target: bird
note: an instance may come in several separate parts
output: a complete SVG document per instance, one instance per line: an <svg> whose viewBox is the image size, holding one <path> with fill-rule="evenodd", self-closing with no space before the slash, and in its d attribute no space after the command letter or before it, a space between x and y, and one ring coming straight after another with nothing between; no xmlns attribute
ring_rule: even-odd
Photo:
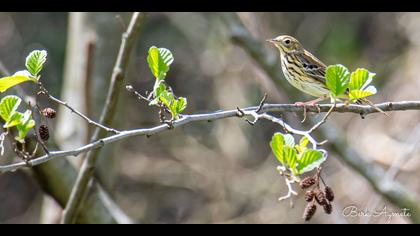
<svg viewBox="0 0 420 236"><path fill-rule="evenodd" d="M318 102L325 100L330 97L330 92L326 84L326 80L325 76L327 67L323 62L308 51L307 51L297 39L288 35L281 35L275 38L266 40L271 43L276 47L277 47L280 53L280 60L283 73L289 83L301 91L312 96L317 97L317 99L306 102L296 102L295 105L304 106L309 105L316 106ZM377 107L370 101L365 98L356 100L356 104L368 104L380 112L388 116L386 113ZM348 98L348 92L347 90L341 98ZM318 113L320 110L318 107Z"/></svg>
<svg viewBox="0 0 420 236"><path fill-rule="evenodd" d="M317 97L317 99L307 102L297 102L298 105L316 105L318 101L322 101L329 97L330 92L326 85L325 75L327 66L320 60L311 53L305 49L299 41L293 37L288 35L281 35L272 39L268 39L267 41L273 44L280 52L280 60L283 73L287 81L296 88L303 92L312 96Z"/></svg>

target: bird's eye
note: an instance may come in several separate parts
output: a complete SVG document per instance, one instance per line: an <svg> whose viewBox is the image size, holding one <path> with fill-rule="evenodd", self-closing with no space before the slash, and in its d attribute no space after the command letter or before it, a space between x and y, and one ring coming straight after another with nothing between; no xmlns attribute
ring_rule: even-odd
<svg viewBox="0 0 420 236"><path fill-rule="evenodd" d="M283 42L287 45L290 44L290 40L288 39L287 39Z"/></svg>

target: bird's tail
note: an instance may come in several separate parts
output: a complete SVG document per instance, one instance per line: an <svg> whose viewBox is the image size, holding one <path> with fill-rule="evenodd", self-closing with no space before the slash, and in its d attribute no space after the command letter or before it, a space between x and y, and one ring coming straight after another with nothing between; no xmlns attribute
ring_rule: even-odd
<svg viewBox="0 0 420 236"><path fill-rule="evenodd" d="M359 99L356 101L356 105L357 104L361 105L366 104L372 107L379 112L389 117L389 115L369 100L365 98L361 98L363 99Z"/></svg>

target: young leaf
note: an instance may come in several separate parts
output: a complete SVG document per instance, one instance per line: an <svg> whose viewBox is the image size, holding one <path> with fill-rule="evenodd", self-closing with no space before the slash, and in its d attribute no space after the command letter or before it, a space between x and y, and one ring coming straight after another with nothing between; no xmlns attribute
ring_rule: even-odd
<svg viewBox="0 0 420 236"><path fill-rule="evenodd" d="M296 175L298 171L297 170L297 155L296 151L293 147L289 146L284 146L284 158L287 162L291 171Z"/></svg>
<svg viewBox="0 0 420 236"><path fill-rule="evenodd" d="M16 126L18 130L18 136L14 139L21 143L23 143L25 142L25 138L30 129L32 129L35 125L35 121L32 119L30 110L27 110L23 115L22 119L21 117L20 123Z"/></svg>
<svg viewBox="0 0 420 236"><path fill-rule="evenodd" d="M347 87L348 81L350 74L347 68L340 64L336 64L338 65L332 65L327 67L326 72L326 84L329 89L334 97L336 97L344 93Z"/></svg>
<svg viewBox="0 0 420 236"><path fill-rule="evenodd" d="M154 89L155 98L149 103L150 106L155 105L158 103L159 99L159 98L164 91L166 91L166 86L165 84L160 82L161 81L156 81L157 83Z"/></svg>
<svg viewBox="0 0 420 236"><path fill-rule="evenodd" d="M285 145L287 146L294 147L295 145L294 137L290 134L286 134L284 135Z"/></svg>
<svg viewBox="0 0 420 236"><path fill-rule="evenodd" d="M160 101L167 107L168 107L170 110L172 105L174 100L175 100L172 93L165 90L163 91L162 92L159 97Z"/></svg>
<svg viewBox="0 0 420 236"><path fill-rule="evenodd" d="M0 79L0 92L4 92L8 89L14 86L23 82L29 81L33 81L33 79L26 73L24 73L28 71L21 71L17 72L13 75L12 76L4 77Z"/></svg>
<svg viewBox="0 0 420 236"><path fill-rule="evenodd" d="M187 99L183 97L179 97L177 101L176 107L176 111L177 115L181 113L187 106Z"/></svg>
<svg viewBox="0 0 420 236"><path fill-rule="evenodd" d="M307 147L308 143L309 143L309 139L305 136L303 137L302 137L299 143L300 146L303 147Z"/></svg>
<svg viewBox="0 0 420 236"><path fill-rule="evenodd" d="M371 87L370 91L366 90L351 90L349 93L349 98L354 101L355 100L363 98L374 95L376 92L376 88L372 87L374 86L369 86L370 89Z"/></svg>
<svg viewBox="0 0 420 236"><path fill-rule="evenodd" d="M352 90L364 90L371 82L373 78L376 74L374 73L372 73L367 70L363 68L358 68L357 70L351 73L351 75L349 83L349 89Z"/></svg>
<svg viewBox="0 0 420 236"><path fill-rule="evenodd" d="M31 76L37 77L39 73L42 69L47 57L47 51L43 50L33 50L26 58L26 63L25 63L27 70L33 75Z"/></svg>
<svg viewBox="0 0 420 236"><path fill-rule="evenodd" d="M24 116L25 115L19 112L14 112L12 116L10 117L9 121L6 122L3 127L6 128L10 128L20 124L21 122L21 120Z"/></svg>
<svg viewBox="0 0 420 236"><path fill-rule="evenodd" d="M317 150L309 149L305 151L304 152L301 157L298 161L298 165L297 170L298 168L298 174L302 174L303 173L308 172L320 166L326 159L326 154L325 156L323 152Z"/></svg>
<svg viewBox="0 0 420 236"><path fill-rule="evenodd" d="M3 120L7 123L15 112L20 104L22 100L18 97L13 95L9 95L1 99L0 104L0 115Z"/></svg>
<svg viewBox="0 0 420 236"><path fill-rule="evenodd" d="M172 63L174 59L172 54L168 49L162 48L158 48L154 46L152 46L149 50L147 61L149 65L150 70L157 80L161 80L165 78L168 71L169 71L169 67Z"/></svg>
<svg viewBox="0 0 420 236"><path fill-rule="evenodd" d="M286 162L285 160L283 146L284 148L285 142L284 137L282 133L276 132L273 136L270 142L270 146L274 154L280 163L284 166L286 166Z"/></svg>
<svg viewBox="0 0 420 236"><path fill-rule="evenodd" d="M306 149L307 151L307 146L309 142L308 138L305 135L304 138L303 136L299 142L299 144L295 146L296 150L300 153L303 153Z"/></svg>

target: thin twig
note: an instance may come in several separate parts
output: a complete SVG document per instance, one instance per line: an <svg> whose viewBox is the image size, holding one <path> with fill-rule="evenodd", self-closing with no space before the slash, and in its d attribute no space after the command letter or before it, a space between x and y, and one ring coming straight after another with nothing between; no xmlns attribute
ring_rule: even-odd
<svg viewBox="0 0 420 236"><path fill-rule="evenodd" d="M86 116L71 106L67 103L56 98L49 93L43 85L39 82L39 88L40 90L39 95L42 94L48 97L48 99L49 99L59 104L64 106L70 110L72 112L76 114L85 120L90 124L98 127L108 132L117 134L121 132L117 130L112 128L107 127L90 119Z"/></svg>

